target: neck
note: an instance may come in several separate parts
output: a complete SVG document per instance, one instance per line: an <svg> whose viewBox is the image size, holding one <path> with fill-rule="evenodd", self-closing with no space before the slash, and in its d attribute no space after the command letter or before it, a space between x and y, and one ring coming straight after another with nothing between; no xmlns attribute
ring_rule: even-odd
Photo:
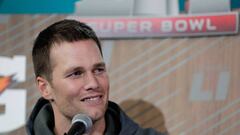
<svg viewBox="0 0 240 135"><path fill-rule="evenodd" d="M90 135L103 135L106 127L105 118L103 117L99 120L94 122L92 130L90 131Z"/></svg>
<svg viewBox="0 0 240 135"><path fill-rule="evenodd" d="M90 135L103 135L106 127L106 125L104 117L103 118L95 122L94 123L92 128L89 134ZM69 122L67 121L61 122L57 120L55 120L55 126L54 131L55 135L63 135L64 133L68 133L67 132L70 128L71 127L71 123L69 120Z"/></svg>
<svg viewBox="0 0 240 135"><path fill-rule="evenodd" d="M59 113L55 113L54 115L55 119L55 124L54 131L55 135L64 135L62 134L67 133L71 126L71 120L65 117L62 117L62 115L59 116ZM93 126L89 134L90 135L103 135L106 127L105 117L102 117L102 118L98 120L93 122Z"/></svg>
<svg viewBox="0 0 240 135"><path fill-rule="evenodd" d="M55 116L55 124L54 131L55 135L64 135L62 134L67 133L71 126L71 120L65 118L61 119L59 117Z"/></svg>
<svg viewBox="0 0 240 135"><path fill-rule="evenodd" d="M64 135L64 133L67 133L71 126L71 119L64 116L59 112L55 105L56 104L52 104L54 115L54 123L55 121L54 131L55 135Z"/></svg>

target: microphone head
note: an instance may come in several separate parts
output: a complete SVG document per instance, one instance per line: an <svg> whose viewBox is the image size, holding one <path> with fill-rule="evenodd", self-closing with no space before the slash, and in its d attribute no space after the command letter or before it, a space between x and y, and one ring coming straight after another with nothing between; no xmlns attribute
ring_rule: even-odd
<svg viewBox="0 0 240 135"><path fill-rule="evenodd" d="M93 124L91 119L88 115L84 114L77 114L73 117L72 121L72 125L73 124L77 122L81 122L85 125L86 129L86 132L90 132L89 131L92 127Z"/></svg>

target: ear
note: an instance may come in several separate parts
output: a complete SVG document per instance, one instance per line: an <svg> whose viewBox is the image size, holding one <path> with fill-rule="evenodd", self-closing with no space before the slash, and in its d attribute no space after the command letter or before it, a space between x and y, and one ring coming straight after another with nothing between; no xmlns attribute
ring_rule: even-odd
<svg viewBox="0 0 240 135"><path fill-rule="evenodd" d="M39 76L39 77L36 78L37 86L43 98L47 99L48 100L52 100L53 98L52 88L49 82L44 78Z"/></svg>

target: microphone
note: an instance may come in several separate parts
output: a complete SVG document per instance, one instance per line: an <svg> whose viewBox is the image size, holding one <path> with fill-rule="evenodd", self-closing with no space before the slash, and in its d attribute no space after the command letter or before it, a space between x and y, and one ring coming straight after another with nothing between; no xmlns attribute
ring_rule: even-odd
<svg viewBox="0 0 240 135"><path fill-rule="evenodd" d="M85 114L78 114L74 116L72 120L72 125L67 134L68 135L81 135L85 133L89 132L89 131L91 128L93 124L91 118Z"/></svg>

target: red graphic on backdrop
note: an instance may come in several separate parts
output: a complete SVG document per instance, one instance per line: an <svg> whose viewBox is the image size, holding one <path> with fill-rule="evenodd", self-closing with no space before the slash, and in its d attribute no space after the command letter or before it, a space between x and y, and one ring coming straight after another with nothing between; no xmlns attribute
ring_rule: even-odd
<svg viewBox="0 0 240 135"><path fill-rule="evenodd" d="M136 38L147 37L160 37L183 36L200 36L219 35L234 34L238 33L238 12L228 12L230 13L214 14L192 15L183 15L175 17L135 17L137 16L129 17L98 17L92 18L73 16L68 18L75 19L86 23L94 29L99 37L104 38L131 38L138 37Z"/></svg>

